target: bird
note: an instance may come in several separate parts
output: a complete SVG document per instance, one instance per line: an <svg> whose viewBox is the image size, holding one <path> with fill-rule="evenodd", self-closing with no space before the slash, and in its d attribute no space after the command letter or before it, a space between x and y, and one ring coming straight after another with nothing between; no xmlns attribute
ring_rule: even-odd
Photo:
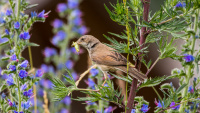
<svg viewBox="0 0 200 113"><path fill-rule="evenodd" d="M90 58L97 67L103 72L105 79L105 80L102 86L106 83L106 81L108 78L108 72L114 72L118 70L122 71L126 73L127 73L127 60L123 55L119 53L114 49L100 42L98 39L91 35L84 35L80 37L76 42L78 45L82 46L87 49ZM129 65L128 74L131 78L135 78L142 82L146 79L147 79L147 75L146 77L142 72L138 71L135 67ZM130 64L129 62L128 65Z"/></svg>

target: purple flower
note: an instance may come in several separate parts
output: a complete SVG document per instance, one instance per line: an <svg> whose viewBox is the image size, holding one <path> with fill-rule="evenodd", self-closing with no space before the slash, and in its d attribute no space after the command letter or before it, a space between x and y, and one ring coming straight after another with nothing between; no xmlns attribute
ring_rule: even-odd
<svg viewBox="0 0 200 113"><path fill-rule="evenodd" d="M61 3L57 5L57 11L59 12L63 12L67 10L67 5L65 3Z"/></svg>
<svg viewBox="0 0 200 113"><path fill-rule="evenodd" d="M14 111L14 113L18 113L18 112L16 111ZM24 113L23 111L22 111L20 112L19 113Z"/></svg>
<svg viewBox="0 0 200 113"><path fill-rule="evenodd" d="M77 73L73 72L71 73L73 74L71 74L73 78L75 81L78 80L79 77L78 77Z"/></svg>
<svg viewBox="0 0 200 113"><path fill-rule="evenodd" d="M136 112L134 108L133 110L132 108L131 113L135 113Z"/></svg>
<svg viewBox="0 0 200 113"><path fill-rule="evenodd" d="M77 0L68 0L68 6L70 9L77 8L79 4L79 1Z"/></svg>
<svg viewBox="0 0 200 113"><path fill-rule="evenodd" d="M45 94L43 94L43 89L41 87L37 92L40 97L41 97Z"/></svg>
<svg viewBox="0 0 200 113"><path fill-rule="evenodd" d="M16 66L14 65L10 65L9 68L11 71L15 71L16 70Z"/></svg>
<svg viewBox="0 0 200 113"><path fill-rule="evenodd" d="M200 37L197 35L195 35L195 38L198 39Z"/></svg>
<svg viewBox="0 0 200 113"><path fill-rule="evenodd" d="M194 93L194 89L193 86L190 86L188 90L188 92L193 93Z"/></svg>
<svg viewBox="0 0 200 113"><path fill-rule="evenodd" d="M186 3L185 2L181 3L180 0L175 6L175 8L182 8L186 6Z"/></svg>
<svg viewBox="0 0 200 113"><path fill-rule="evenodd" d="M184 54L184 59L186 62L190 62L194 61L195 57L194 59L194 56L188 54Z"/></svg>
<svg viewBox="0 0 200 113"><path fill-rule="evenodd" d="M46 79L41 79L43 80L39 80L41 81L39 82L41 86L45 87L43 88L51 89L53 85L51 81Z"/></svg>
<svg viewBox="0 0 200 113"><path fill-rule="evenodd" d="M57 54L56 49L52 48L46 47L43 54L44 54L45 57L50 57L56 54Z"/></svg>
<svg viewBox="0 0 200 113"><path fill-rule="evenodd" d="M61 101L66 105L70 105L71 103L71 98L68 96L67 96Z"/></svg>
<svg viewBox="0 0 200 113"><path fill-rule="evenodd" d="M17 21L18 22L14 23L14 27L15 29L19 29L20 27L20 23Z"/></svg>
<svg viewBox="0 0 200 113"><path fill-rule="evenodd" d="M33 105L32 104L30 101L26 101L28 102L23 102L21 103L21 107L26 110Z"/></svg>
<svg viewBox="0 0 200 113"><path fill-rule="evenodd" d="M83 25L82 24L82 19L80 17L76 17L73 21L73 23L77 26Z"/></svg>
<svg viewBox="0 0 200 113"><path fill-rule="evenodd" d="M149 110L148 105L144 104L143 103L141 110L143 113L145 113Z"/></svg>
<svg viewBox="0 0 200 113"><path fill-rule="evenodd" d="M53 27L55 28L59 28L63 26L63 21L59 20L60 19L55 19L53 23Z"/></svg>
<svg viewBox="0 0 200 113"><path fill-rule="evenodd" d="M68 60L65 64L68 69L72 69L74 65L74 63L70 60Z"/></svg>
<svg viewBox="0 0 200 113"><path fill-rule="evenodd" d="M180 105L175 106L175 102L172 102L170 105L170 107L174 110L178 110L180 106Z"/></svg>
<svg viewBox="0 0 200 113"><path fill-rule="evenodd" d="M104 113L111 113L113 111L112 106L110 106L104 110Z"/></svg>
<svg viewBox="0 0 200 113"><path fill-rule="evenodd" d="M8 35L10 35L10 34L8 29L5 29L5 33Z"/></svg>
<svg viewBox="0 0 200 113"><path fill-rule="evenodd" d="M5 16L4 13L0 12L0 23L3 24L7 22L5 20L4 17Z"/></svg>
<svg viewBox="0 0 200 113"><path fill-rule="evenodd" d="M41 66L41 70L45 73L49 72L48 71L48 66L46 64L42 64Z"/></svg>
<svg viewBox="0 0 200 113"><path fill-rule="evenodd" d="M13 79L12 75L10 75L8 76L6 81L9 86L14 85L15 84Z"/></svg>
<svg viewBox="0 0 200 113"><path fill-rule="evenodd" d="M17 58L15 54L13 55L12 55L10 59L14 61L18 59Z"/></svg>
<svg viewBox="0 0 200 113"><path fill-rule="evenodd" d="M41 11L37 16L39 18L43 18L43 19L48 17L48 13L45 14L45 10Z"/></svg>
<svg viewBox="0 0 200 113"><path fill-rule="evenodd" d="M8 104L11 106L13 106L13 104L9 98L8 100Z"/></svg>
<svg viewBox="0 0 200 113"><path fill-rule="evenodd" d="M44 72L40 69L36 71L36 75L34 76L38 77L42 77L42 76Z"/></svg>
<svg viewBox="0 0 200 113"><path fill-rule="evenodd" d="M22 91L26 89L27 88L27 84L25 84L21 86L21 89Z"/></svg>
<svg viewBox="0 0 200 113"><path fill-rule="evenodd" d="M25 40L31 39L30 38L29 32L25 32L23 33L22 33L19 35L20 39Z"/></svg>
<svg viewBox="0 0 200 113"><path fill-rule="evenodd" d="M27 67L29 62L27 61L29 60L27 60L23 61L20 65L20 67L26 68Z"/></svg>
<svg viewBox="0 0 200 113"><path fill-rule="evenodd" d="M27 97L31 97L33 95L33 91L34 90L30 89L27 91L23 92L23 95Z"/></svg>
<svg viewBox="0 0 200 113"><path fill-rule="evenodd" d="M81 17L82 13L79 9L76 9L72 11L71 14L72 17Z"/></svg>
<svg viewBox="0 0 200 113"><path fill-rule="evenodd" d="M185 109L185 111L186 113L190 113L188 109Z"/></svg>
<svg viewBox="0 0 200 113"><path fill-rule="evenodd" d="M91 73L93 77L97 75L98 75L99 71L98 69L94 69L94 68L90 70L90 74Z"/></svg>
<svg viewBox="0 0 200 113"><path fill-rule="evenodd" d="M6 9L6 14L7 16L11 16L12 12L11 8L10 10L9 8L7 11Z"/></svg>
<svg viewBox="0 0 200 113"><path fill-rule="evenodd" d="M66 108L62 108L60 112L58 113L69 113L69 112Z"/></svg>
<svg viewBox="0 0 200 113"><path fill-rule="evenodd" d="M22 79L28 76L28 72L24 70L20 70L19 73L19 77Z"/></svg>

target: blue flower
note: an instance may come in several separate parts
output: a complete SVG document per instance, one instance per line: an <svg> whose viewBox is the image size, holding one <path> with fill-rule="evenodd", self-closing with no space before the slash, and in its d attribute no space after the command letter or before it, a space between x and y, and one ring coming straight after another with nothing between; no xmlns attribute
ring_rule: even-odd
<svg viewBox="0 0 200 113"><path fill-rule="evenodd" d="M158 103L156 99L154 103L158 106L156 107L163 108L164 108L164 102L162 100L162 105L160 101Z"/></svg>
<svg viewBox="0 0 200 113"><path fill-rule="evenodd" d="M75 81L79 78L76 72L72 72L72 74L71 74L73 78Z"/></svg>
<svg viewBox="0 0 200 113"><path fill-rule="evenodd" d="M87 105L95 105L96 103L95 102L87 101L86 100Z"/></svg>
<svg viewBox="0 0 200 113"><path fill-rule="evenodd" d="M4 100L6 96L4 92L1 94L1 96Z"/></svg>
<svg viewBox="0 0 200 113"><path fill-rule="evenodd" d="M90 88L95 89L95 83L92 79L88 78L88 85Z"/></svg>
<svg viewBox="0 0 200 113"><path fill-rule="evenodd" d="M149 110L148 105L144 104L143 103L141 110L143 113L145 113Z"/></svg>
<svg viewBox="0 0 200 113"><path fill-rule="evenodd" d="M79 34L82 35L86 34L88 31L86 27L87 26L83 26L79 28L78 31Z"/></svg>
<svg viewBox="0 0 200 113"><path fill-rule="evenodd" d="M190 86L188 90L188 92L193 93L194 93L194 89L193 86Z"/></svg>
<svg viewBox="0 0 200 113"><path fill-rule="evenodd" d="M68 6L70 9L77 8L79 4L79 1L77 0L68 0Z"/></svg>
<svg viewBox="0 0 200 113"><path fill-rule="evenodd" d="M195 35L195 38L198 39L200 37L197 35Z"/></svg>
<svg viewBox="0 0 200 113"><path fill-rule="evenodd" d="M12 55L10 59L14 61L18 59L17 58L15 54L13 55Z"/></svg>
<svg viewBox="0 0 200 113"><path fill-rule="evenodd" d="M13 79L12 75L10 75L8 76L6 81L9 86L14 85L15 84Z"/></svg>
<svg viewBox="0 0 200 113"><path fill-rule="evenodd" d="M63 26L63 21L59 20L60 19L55 19L53 23L53 27L55 28L59 28Z"/></svg>
<svg viewBox="0 0 200 113"><path fill-rule="evenodd" d="M82 19L80 17L76 17L73 21L73 22L76 26L80 26L82 23Z"/></svg>
<svg viewBox="0 0 200 113"><path fill-rule="evenodd" d="M71 103L71 98L68 96L67 96L61 101L66 105L70 105Z"/></svg>
<svg viewBox="0 0 200 113"><path fill-rule="evenodd" d="M59 42L64 40L67 35L64 31L58 31L58 33L54 36L52 40L52 44L57 45L58 43Z"/></svg>
<svg viewBox="0 0 200 113"><path fill-rule="evenodd" d="M43 18L43 19L48 17L48 13L45 14L45 10L41 11L37 16L39 18Z"/></svg>
<svg viewBox="0 0 200 113"><path fill-rule="evenodd" d="M193 81L196 82L197 80L197 78L195 76Z"/></svg>
<svg viewBox="0 0 200 113"><path fill-rule="evenodd" d="M43 80L39 80L41 81L39 82L41 86L45 87L43 88L51 89L53 85L51 81L50 80L42 79Z"/></svg>
<svg viewBox="0 0 200 113"><path fill-rule="evenodd" d="M68 69L72 69L74 65L74 63L70 60L68 60L65 64Z"/></svg>
<svg viewBox="0 0 200 113"><path fill-rule="evenodd" d="M26 68L27 67L29 62L27 61L29 60L27 60L23 61L20 65L20 67Z"/></svg>
<svg viewBox="0 0 200 113"><path fill-rule="evenodd" d="M175 8L182 8L186 6L186 3L185 2L181 3L180 0L175 6Z"/></svg>
<svg viewBox="0 0 200 113"><path fill-rule="evenodd" d="M66 108L62 108L60 112L58 113L69 113L69 112Z"/></svg>
<svg viewBox="0 0 200 113"><path fill-rule="evenodd" d="M10 34L8 29L5 29L5 33L8 35L10 35Z"/></svg>
<svg viewBox="0 0 200 113"><path fill-rule="evenodd" d="M40 69L36 71L36 75L34 76L38 77L42 77L42 76L44 72Z"/></svg>
<svg viewBox="0 0 200 113"><path fill-rule="evenodd" d="M184 59L186 62L190 62L194 61L195 57L194 59L194 56L188 54L184 54Z"/></svg>
<svg viewBox="0 0 200 113"><path fill-rule="evenodd" d="M178 110L180 106L181 105L174 106L176 105L175 102L172 102L170 105L171 109L176 110Z"/></svg>
<svg viewBox="0 0 200 113"><path fill-rule="evenodd" d="M22 91L26 89L27 88L27 84L25 84L21 86L21 89Z"/></svg>
<svg viewBox="0 0 200 113"><path fill-rule="evenodd" d="M9 68L11 71L15 71L16 70L16 66L14 65L10 65Z"/></svg>
<svg viewBox="0 0 200 113"><path fill-rule="evenodd" d="M6 11L6 15L9 16L11 16L12 12L12 10L11 9L7 9Z"/></svg>
<svg viewBox="0 0 200 113"><path fill-rule="evenodd" d="M79 9L76 9L72 11L71 14L72 17L81 17L82 13Z"/></svg>
<svg viewBox="0 0 200 113"><path fill-rule="evenodd" d="M31 12L31 17L34 18L32 17L37 17L37 13L34 11L35 12Z"/></svg>
<svg viewBox="0 0 200 113"><path fill-rule="evenodd" d="M132 108L131 113L135 113L136 112L134 108L133 110Z"/></svg>
<svg viewBox="0 0 200 113"><path fill-rule="evenodd" d="M23 95L27 97L31 97L33 95L33 91L34 90L30 89L27 91L23 92Z"/></svg>
<svg viewBox="0 0 200 113"><path fill-rule="evenodd" d="M18 22L14 23L14 27L15 29L19 29L20 27L20 23L17 21Z"/></svg>
<svg viewBox="0 0 200 113"><path fill-rule="evenodd" d="M0 24L3 24L7 22L4 20L4 18L5 14L1 12L0 13Z"/></svg>
<svg viewBox="0 0 200 113"><path fill-rule="evenodd" d="M113 111L112 106L110 106L104 110L104 113L111 113Z"/></svg>
<svg viewBox="0 0 200 113"><path fill-rule="evenodd" d="M3 43L8 41L8 38L1 38L1 35L0 38L0 43Z"/></svg>
<svg viewBox="0 0 200 113"><path fill-rule="evenodd" d="M185 111L186 113L190 113L191 112L187 109L185 109Z"/></svg>
<svg viewBox="0 0 200 113"><path fill-rule="evenodd" d="M67 10L67 5L65 3L61 3L57 5L57 11L59 12L63 12Z"/></svg>
<svg viewBox="0 0 200 113"><path fill-rule="evenodd" d="M14 111L14 113L18 113L18 112L16 111ZM24 113L23 111L22 111L20 112L19 113Z"/></svg>
<svg viewBox="0 0 200 113"><path fill-rule="evenodd" d="M20 75L18 76L22 79L28 76L28 72L27 72L24 70L20 70L18 75Z"/></svg>
<svg viewBox="0 0 200 113"><path fill-rule="evenodd" d="M43 53L45 57L50 57L56 54L57 54L56 50L52 48L47 47L46 49L45 47L44 53Z"/></svg>
<svg viewBox="0 0 200 113"><path fill-rule="evenodd" d="M94 69L94 68L90 70L90 72L93 77L97 75L98 75L99 71L98 69Z"/></svg>
<svg viewBox="0 0 200 113"><path fill-rule="evenodd" d="M20 39L25 40L31 39L30 38L29 32L25 32L23 33L22 33L19 35Z"/></svg>
<svg viewBox="0 0 200 113"><path fill-rule="evenodd" d="M21 103L21 107L26 110L33 105L32 104L30 101L26 101L28 102L23 102Z"/></svg>

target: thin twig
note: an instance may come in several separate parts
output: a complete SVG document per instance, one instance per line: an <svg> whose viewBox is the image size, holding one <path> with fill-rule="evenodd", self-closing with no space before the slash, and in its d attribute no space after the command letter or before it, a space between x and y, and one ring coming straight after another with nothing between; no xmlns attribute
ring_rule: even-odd
<svg viewBox="0 0 200 113"><path fill-rule="evenodd" d="M145 76L149 76L148 75L153 68L160 59L160 57L158 57L155 62L154 62L150 68L149 70L148 68L147 74L146 72Z"/></svg>

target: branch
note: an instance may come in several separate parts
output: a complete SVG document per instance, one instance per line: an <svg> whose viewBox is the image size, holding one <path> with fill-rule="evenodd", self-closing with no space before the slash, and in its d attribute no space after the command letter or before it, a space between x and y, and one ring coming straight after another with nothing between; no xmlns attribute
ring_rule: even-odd
<svg viewBox="0 0 200 113"><path fill-rule="evenodd" d="M127 113L131 113L132 107L133 109L134 99L136 95L137 83L137 79L134 78L131 85L131 89L129 95L127 106L128 108ZM143 4L144 9L143 14L143 20L148 22L149 11L150 5L150 1L152 0L141 0ZM139 45L143 45L141 47L141 49L144 48L145 45L142 44L144 43L146 38L148 34L146 34L147 30L147 28L146 27L142 27L140 33L140 40ZM141 63L139 58L136 63L136 67L139 71L141 67ZM141 57L139 56L143 53L139 53L138 56Z"/></svg>

